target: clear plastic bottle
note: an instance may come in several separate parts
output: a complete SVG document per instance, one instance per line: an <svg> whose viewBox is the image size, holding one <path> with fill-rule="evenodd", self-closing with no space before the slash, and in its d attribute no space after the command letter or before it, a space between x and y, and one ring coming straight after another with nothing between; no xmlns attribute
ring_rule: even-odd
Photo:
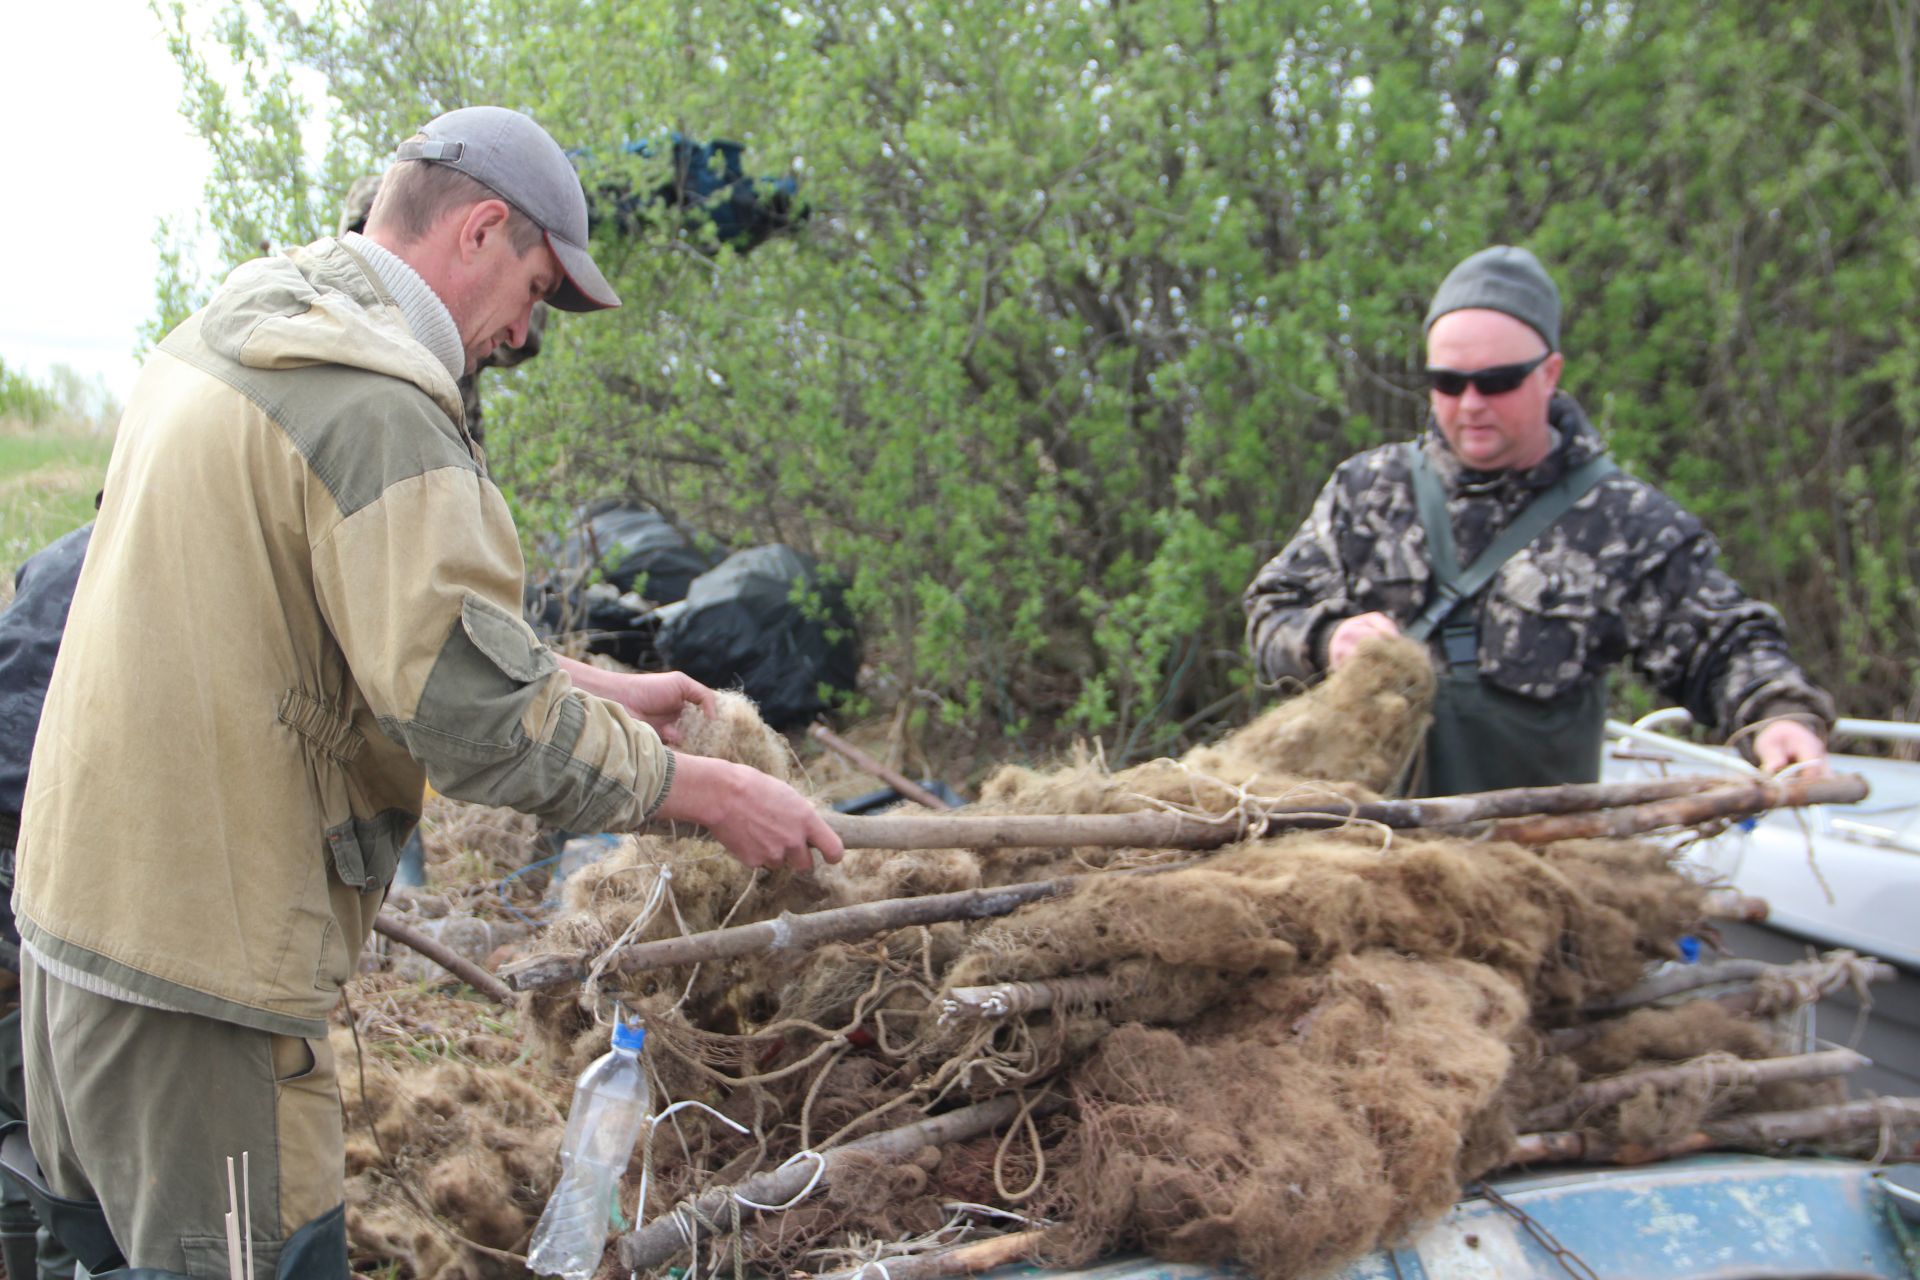
<svg viewBox="0 0 1920 1280"><path fill-rule="evenodd" d="M562 1174L534 1231L527 1266L534 1274L588 1280L598 1268L606 1246L620 1178L626 1171L649 1114L649 1089L640 1055L644 1044L644 1028L616 1022L610 1051L590 1065L579 1079L561 1148Z"/></svg>

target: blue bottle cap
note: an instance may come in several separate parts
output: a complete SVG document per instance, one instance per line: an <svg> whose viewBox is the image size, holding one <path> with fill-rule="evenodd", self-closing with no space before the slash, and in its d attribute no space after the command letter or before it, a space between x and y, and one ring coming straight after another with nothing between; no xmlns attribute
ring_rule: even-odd
<svg viewBox="0 0 1920 1280"><path fill-rule="evenodd" d="M640 1023L630 1024L623 1021L616 1020L612 1036L612 1048L638 1052L644 1047L645 1029Z"/></svg>
<svg viewBox="0 0 1920 1280"><path fill-rule="evenodd" d="M1677 942L1681 960L1687 964L1693 964L1698 962L1701 949L1700 940L1692 935L1682 935Z"/></svg>

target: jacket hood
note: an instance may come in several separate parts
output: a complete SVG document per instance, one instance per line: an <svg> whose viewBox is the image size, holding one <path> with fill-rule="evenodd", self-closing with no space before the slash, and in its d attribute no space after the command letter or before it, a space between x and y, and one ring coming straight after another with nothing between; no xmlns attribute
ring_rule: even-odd
<svg viewBox="0 0 1920 1280"><path fill-rule="evenodd" d="M415 338L399 307L357 255L336 239L328 238L278 256L249 261L232 272L202 314L201 337L218 352L249 368L276 370L328 364L359 368L403 380L424 392L458 425L464 417L458 385L437 358Z"/></svg>
<svg viewBox="0 0 1920 1280"><path fill-rule="evenodd" d="M1424 443L1428 458L1447 488L1494 488L1511 482L1529 489L1542 489L1556 482L1568 470L1607 452L1605 442L1575 399L1563 391L1554 392L1548 406L1548 422L1554 439L1544 460L1522 471L1479 471L1463 466L1435 420L1429 417Z"/></svg>

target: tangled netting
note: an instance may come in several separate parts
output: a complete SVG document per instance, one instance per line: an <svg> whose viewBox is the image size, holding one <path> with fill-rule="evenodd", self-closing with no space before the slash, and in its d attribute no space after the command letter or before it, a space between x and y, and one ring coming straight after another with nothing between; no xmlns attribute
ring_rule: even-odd
<svg viewBox="0 0 1920 1280"><path fill-rule="evenodd" d="M606 1047L614 1009L645 1019L656 1102L700 1100L654 1133L644 1215L653 1220L692 1195L954 1106L1017 1091L1066 1103L1025 1109L1009 1130L895 1159L848 1159L813 1195L702 1247L696 1267L828 1271L953 1238L962 1222L1045 1227L1039 1257L1069 1265L1132 1246L1178 1261L1240 1261L1260 1276L1314 1276L1413 1228L1506 1158L1521 1120L1588 1080L1647 1064L1778 1053L1774 1031L1708 1002L1613 1018L1576 1048L1552 1052L1544 1032L1588 1021L1581 1011L1629 988L1701 923L1703 892L1649 843L1573 841L1540 849L1353 825L1240 842L1206 855L1151 849L859 851L813 876L749 873L708 840L660 835L635 836L564 879L549 919L518 952L580 958L588 978L524 998L512 1012L367 977L353 1007L358 1040L336 1033L349 1109L350 1220L356 1253L432 1277L512 1276L551 1179L570 1081ZM1088 755L1052 771L1005 767L979 788L986 812L1117 813L1158 809L1226 817L1284 804L1344 809L1393 785L1423 736L1434 678L1418 645L1373 643L1332 679L1190 755L1113 772ZM997 919L908 927L803 951L621 975L603 962L610 948L827 908L1042 879L1083 873L1083 887ZM1646 1144L1677 1136L1730 1109L1830 1098L1832 1085L1650 1091L1588 1110L1577 1126ZM435 869L486 864L484 887L440 890L455 911L532 913L535 875L496 885L536 851L492 849L497 826L438 812L429 834ZM688 720L688 747L796 778L793 752L731 695L714 721ZM1037 1007L993 1018L956 1012L955 991L1014 982ZM637 1157L621 1192L621 1212L633 1215L643 1162Z"/></svg>

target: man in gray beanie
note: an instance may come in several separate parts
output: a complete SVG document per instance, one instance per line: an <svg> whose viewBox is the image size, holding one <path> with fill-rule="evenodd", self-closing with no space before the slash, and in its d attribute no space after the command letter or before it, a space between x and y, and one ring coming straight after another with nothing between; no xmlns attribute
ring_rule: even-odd
<svg viewBox="0 0 1920 1280"><path fill-rule="evenodd" d="M243 1172L249 1272L289 1280L347 1276L342 1117L327 1022L378 913L428 782L451 798L520 809L571 831L627 831L657 819L698 823L746 865L811 870L814 850L836 862L842 846L814 807L785 783L742 765L672 751L683 709L715 706L711 691L682 674L616 675L554 655L522 621L523 567L515 523L465 422L457 382L500 346L522 346L537 302L578 313L620 305L588 251L586 198L564 153L532 119L498 107L469 107L438 117L401 145L360 232L246 263L150 357L128 403L42 713L23 810L16 878L30 1154L16 1132L0 1142L0 1158L36 1193L64 1198L62 1236L87 1271L226 1277L227 1169Z"/></svg>
<svg viewBox="0 0 1920 1280"><path fill-rule="evenodd" d="M1260 571L1244 596L1249 644L1263 679L1308 679L1341 665L1368 637L1408 634L1429 644L1440 676L1434 723L1408 785L1418 795L1595 780L1600 768L1609 670L1629 658L1663 695L1736 741L1767 770L1800 763L1822 771L1833 703L1789 658L1778 612L1750 598L1716 564L1719 548L1697 519L1652 486L1619 470L1578 404L1561 390L1559 291L1536 258L1524 248L1497 245L1469 256L1445 277L1425 317L1431 418L1420 440L1369 450L1339 465L1295 538Z"/></svg>

